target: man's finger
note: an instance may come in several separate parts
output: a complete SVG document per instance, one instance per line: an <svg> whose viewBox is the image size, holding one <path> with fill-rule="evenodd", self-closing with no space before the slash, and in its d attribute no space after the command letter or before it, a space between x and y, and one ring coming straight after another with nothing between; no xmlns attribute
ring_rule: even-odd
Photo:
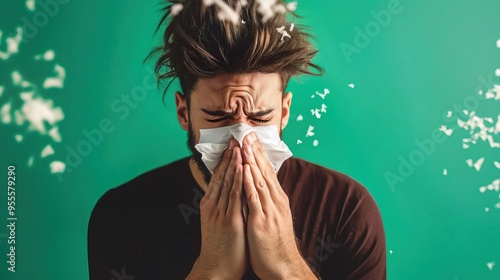
<svg viewBox="0 0 500 280"><path fill-rule="evenodd" d="M263 211L259 196L254 184L250 166L249 164L245 164L243 170L243 184L244 188L249 209L249 218L253 216L259 215L263 214Z"/></svg>
<svg viewBox="0 0 500 280"><path fill-rule="evenodd" d="M217 204L219 199L222 186L222 182L224 178L231 160L232 155L232 151L234 147L234 142L232 139L224 153L221 161L214 170L214 171L208 186L207 198L209 198L215 204Z"/></svg>
<svg viewBox="0 0 500 280"><path fill-rule="evenodd" d="M242 156L238 154L239 148L233 148L232 151L231 161L229 167L228 167L224 178L222 182L222 187L217 207L219 208L220 213L226 213L229 202L229 193L232 191L235 174L238 163L238 158Z"/></svg>

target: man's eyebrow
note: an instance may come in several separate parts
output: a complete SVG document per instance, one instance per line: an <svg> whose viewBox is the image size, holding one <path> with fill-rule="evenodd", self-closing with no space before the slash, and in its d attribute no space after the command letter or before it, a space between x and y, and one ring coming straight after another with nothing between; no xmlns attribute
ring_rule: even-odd
<svg viewBox="0 0 500 280"><path fill-rule="evenodd" d="M202 108L201 110L205 113L212 116L222 117L226 117L232 115L232 112L228 112L220 109L216 110L212 110L204 109ZM274 109L266 109L264 110L257 111L255 112L251 112L247 113L248 116L253 117L259 117L264 116L274 111Z"/></svg>

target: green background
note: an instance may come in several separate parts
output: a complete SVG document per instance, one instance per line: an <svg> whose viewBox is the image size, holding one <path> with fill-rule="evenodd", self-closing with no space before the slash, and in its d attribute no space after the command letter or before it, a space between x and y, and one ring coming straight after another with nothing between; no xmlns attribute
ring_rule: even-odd
<svg viewBox="0 0 500 280"><path fill-rule="evenodd" d="M303 0L298 2L297 13L305 17L300 22L313 27L319 53L314 60L327 70L323 77L303 77L291 81L289 89L294 95L291 120L284 133L284 140L297 156L348 174L366 186L379 204L386 230L388 279L500 279L500 208L494 206L500 202L500 192L491 189L481 194L479 189L500 178L500 173L494 162L500 162L499 150L480 140L468 149L462 149L462 139L470 134L445 117L447 112L473 99L477 116L498 119L500 100L476 98L478 87L486 91L499 81L494 69L500 68L500 51L495 42L500 39L499 2L495 0L470 1L399 1L398 10L384 26L377 22L374 13L387 9L392 1ZM173 93L178 84L167 94L164 106L161 100L162 89L149 89L143 100L126 105L121 96L130 95L147 77L151 63L141 64L148 51L159 42L161 36L152 37L160 15L158 1L79 1L56 2L58 9L37 31L34 36L19 46L19 52L6 59L0 59L0 85L6 87L0 98L0 106L13 100L13 109L20 107L21 88L13 85L10 73L17 70L26 79L38 85L37 93L64 111L64 120L57 123L63 142L56 143L46 135L28 130L27 126L0 123L0 179L2 186L0 193L0 279L88 279L86 243L88 218L93 207L104 191L121 184L146 171L188 155L186 134L176 122ZM40 4L48 1L36 1L34 11L29 11L24 1L2 0L0 4L0 51L6 51L6 38L15 33L15 28L24 24L23 17L32 23L48 14ZM16 165L16 217L16 273L8 273L6 264L7 165ZM113 130L104 136L79 163L68 166L65 173L51 174L49 165L53 160L67 161L68 151L88 140L83 132L100 128L98 123L107 118L111 121ZM437 133L445 141L436 145L418 164L412 164L414 171L403 176L398 170L403 160L422 153L415 142L430 138L442 124L456 128L450 138ZM46 77L52 76L55 63L66 69L65 87L45 89L40 86ZM51 49L56 55L53 61L34 60L33 56ZM369 41L356 44L357 28L370 32ZM468 166L466 159L475 160L485 158L480 172ZM45 158L40 158L40 150L50 143L56 152ZM317 118L311 114L311 109L320 108L324 103L328 111ZM346 56L341 47L347 44L357 48L356 52ZM391 183L385 178L389 172L401 177L401 181ZM325 88L331 92L323 99L314 93ZM314 127L314 137L305 137L309 124ZM25 136L22 142L15 141L16 133ZM27 161L32 155L35 163L30 167ZM496 142L500 142L499 135L491 133Z"/></svg>

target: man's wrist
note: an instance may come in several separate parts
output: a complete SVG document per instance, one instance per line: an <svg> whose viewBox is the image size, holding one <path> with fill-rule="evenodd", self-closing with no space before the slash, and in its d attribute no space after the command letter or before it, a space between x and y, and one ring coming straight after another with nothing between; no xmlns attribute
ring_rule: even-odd
<svg viewBox="0 0 500 280"><path fill-rule="evenodd" d="M191 271L186 280L196 279L197 280L225 280L230 278L228 278L223 276L222 271L210 265L205 262L204 262L198 258L195 262Z"/></svg>

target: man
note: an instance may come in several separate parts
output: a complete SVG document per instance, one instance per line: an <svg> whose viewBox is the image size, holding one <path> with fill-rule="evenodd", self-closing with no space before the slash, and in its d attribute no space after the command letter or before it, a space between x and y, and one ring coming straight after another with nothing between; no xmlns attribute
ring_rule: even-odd
<svg viewBox="0 0 500 280"><path fill-rule="evenodd" d="M279 136L289 121L292 94L285 90L290 77L302 74L315 74L308 68L322 69L310 61L316 53L301 27L291 28L284 12L275 12L291 7L279 1L267 7L261 1L201 1L191 0L169 6L159 25L170 19L164 35L164 44L152 52L160 54L155 66L160 80L178 77L183 91L175 94L178 122L188 133L188 145L194 155L143 174L103 195L94 208L89 222L88 245L90 279L374 279L386 279L386 258L384 230L378 207L370 194L361 184L344 174L295 158L286 159L277 172L258 130L263 127L272 127ZM230 140L214 170L207 168L206 160L195 146L200 143L202 131L234 125L248 125L253 129L240 140Z"/></svg>

